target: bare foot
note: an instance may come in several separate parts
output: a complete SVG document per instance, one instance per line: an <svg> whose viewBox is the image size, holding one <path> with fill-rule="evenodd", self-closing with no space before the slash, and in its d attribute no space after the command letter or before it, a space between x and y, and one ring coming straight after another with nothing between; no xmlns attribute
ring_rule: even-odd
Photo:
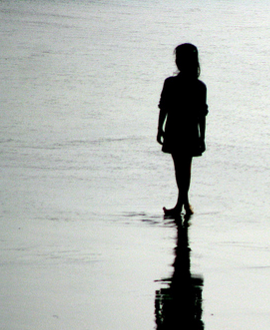
<svg viewBox="0 0 270 330"><path fill-rule="evenodd" d="M164 207L163 206L164 215L167 217L172 217L179 216L180 212L179 208L175 208L177 207L171 209L167 209Z"/></svg>

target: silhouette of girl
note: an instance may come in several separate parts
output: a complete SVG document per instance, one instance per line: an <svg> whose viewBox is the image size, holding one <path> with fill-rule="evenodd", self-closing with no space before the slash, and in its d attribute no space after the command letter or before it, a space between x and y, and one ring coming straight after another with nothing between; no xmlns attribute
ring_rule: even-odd
<svg viewBox="0 0 270 330"><path fill-rule="evenodd" d="M187 216L193 213L192 209L189 203L188 193L190 185L191 175L191 165L193 156L201 156L205 149L205 118L208 112L208 107L206 103L206 96L207 92L206 85L198 79L200 72L200 67L198 57L198 50L194 45L186 43L176 47L175 52L176 60L175 58L176 65L179 71L179 75L170 77L165 80L159 104L160 111L159 116L157 140L162 146L162 151L171 154L174 162L176 181L178 188L178 199L174 208L170 209L163 208L165 216L175 216L180 214L184 205Z"/></svg>

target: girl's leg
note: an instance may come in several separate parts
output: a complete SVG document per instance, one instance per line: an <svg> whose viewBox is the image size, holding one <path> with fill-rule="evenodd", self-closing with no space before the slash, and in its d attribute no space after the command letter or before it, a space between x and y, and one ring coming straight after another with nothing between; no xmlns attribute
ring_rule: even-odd
<svg viewBox="0 0 270 330"><path fill-rule="evenodd" d="M186 213L186 215L190 215L194 213L191 206L189 202L189 194L188 196L191 180L191 173L192 157L188 157L185 161L186 161L184 172L186 173L186 179L184 183L184 188L183 186L185 196L184 199L184 206Z"/></svg>
<svg viewBox="0 0 270 330"><path fill-rule="evenodd" d="M184 205L186 208L189 204L189 199L188 194L190 186L191 178L191 171L192 157L190 156L177 155L173 155L174 164L175 168L176 183L177 183L179 193L177 205Z"/></svg>
<svg viewBox="0 0 270 330"><path fill-rule="evenodd" d="M174 164L175 174L176 181L178 189L178 197L177 202L174 208L170 209L163 208L165 215L170 216L179 215L182 210L184 204L187 215L194 214L189 203L188 193L190 185L191 177L191 171L192 157L184 155L173 154L172 156Z"/></svg>
<svg viewBox="0 0 270 330"><path fill-rule="evenodd" d="M187 214L192 214L193 212L189 204L188 192L189 190L191 178L191 172L192 156L186 156L173 154L172 156L174 162L176 182L178 187L178 199L176 204L174 208L169 210L164 209L165 215L179 214L181 211L184 204L184 206Z"/></svg>

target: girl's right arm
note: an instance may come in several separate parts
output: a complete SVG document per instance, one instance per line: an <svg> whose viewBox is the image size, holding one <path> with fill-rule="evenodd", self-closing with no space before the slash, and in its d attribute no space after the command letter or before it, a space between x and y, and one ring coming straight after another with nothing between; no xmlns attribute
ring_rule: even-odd
<svg viewBox="0 0 270 330"><path fill-rule="evenodd" d="M169 78L165 79L163 87L161 94L159 105L160 110L159 115L158 125L157 142L162 145L164 141L164 126L167 116L168 113L167 110L165 110L168 106L168 90L169 90L168 86Z"/></svg>

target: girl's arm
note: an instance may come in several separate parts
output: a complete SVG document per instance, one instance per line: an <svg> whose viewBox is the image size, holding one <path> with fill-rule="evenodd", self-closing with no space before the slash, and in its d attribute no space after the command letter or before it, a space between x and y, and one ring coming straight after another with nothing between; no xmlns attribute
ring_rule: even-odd
<svg viewBox="0 0 270 330"><path fill-rule="evenodd" d="M206 121L205 116L204 116L199 119L199 123L200 139L200 146L201 152L204 152L206 150L205 139L205 131Z"/></svg>
<svg viewBox="0 0 270 330"><path fill-rule="evenodd" d="M203 98L204 99L203 101L205 105L205 109L203 114L199 118L199 129L200 133L201 147L204 152L206 148L205 145L205 139L206 121L206 116L208 112L208 107L206 103L207 94L207 90L205 85L204 87Z"/></svg>
<svg viewBox="0 0 270 330"><path fill-rule="evenodd" d="M165 79L163 87L161 94L159 105L158 105L160 109L158 123L158 129L157 138L157 142L162 145L164 141L164 126L167 116L168 112L167 111L168 103L169 95L168 95L170 88L168 88L168 86L170 79Z"/></svg>
<svg viewBox="0 0 270 330"><path fill-rule="evenodd" d="M203 140L204 142L205 138L205 134L206 120L205 116L201 117L200 116L199 122L200 136L201 140Z"/></svg>
<svg viewBox="0 0 270 330"><path fill-rule="evenodd" d="M164 131L163 127L167 116L167 112L164 109L160 109L158 124L158 125L157 142L162 145L163 143L164 135Z"/></svg>

